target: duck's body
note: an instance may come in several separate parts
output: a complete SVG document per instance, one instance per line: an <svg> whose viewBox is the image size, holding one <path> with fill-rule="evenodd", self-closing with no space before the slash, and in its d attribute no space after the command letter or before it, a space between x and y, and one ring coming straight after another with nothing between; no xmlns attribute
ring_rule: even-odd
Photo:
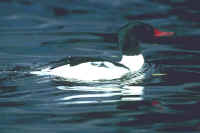
<svg viewBox="0 0 200 133"><path fill-rule="evenodd" d="M47 68L42 70L38 73L39 72L34 72L34 74L47 75L52 75L64 78L70 79L74 79L83 81L83 80L87 81L104 80L108 80L117 79L127 74L127 73L137 71L142 68L142 67L144 63L144 59L142 54L138 55L132 56L123 56L121 61L119 62L101 61L96 61L81 63L77 65L73 65L73 66L69 64L54 68L54 69Z"/></svg>
<svg viewBox="0 0 200 133"><path fill-rule="evenodd" d="M121 57L122 57L120 61L116 62L115 62L108 60L88 60L87 58L83 60L79 59L69 63L69 64L53 68L46 68L40 71L35 72L31 72L34 74L47 75L52 75L61 77L69 79L72 79L85 81L106 80L117 79L125 75L130 72L139 71L137 70L141 69L144 64L144 59L139 45L139 41L142 40L149 39L155 36L157 37L164 36L168 36L173 34L174 33L166 32L162 32L158 30L147 24L137 22L133 22L135 23L128 24L122 27L119 32L118 35L118 47L122 54Z"/></svg>

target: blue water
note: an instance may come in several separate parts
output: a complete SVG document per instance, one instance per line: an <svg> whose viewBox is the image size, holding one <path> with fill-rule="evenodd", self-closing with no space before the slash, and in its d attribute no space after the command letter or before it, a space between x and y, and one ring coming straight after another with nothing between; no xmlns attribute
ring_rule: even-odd
<svg viewBox="0 0 200 133"><path fill-rule="evenodd" d="M46 132L53 133L141 133L179 133L198 133L200 130L200 100L200 82L200 63L199 59L200 55L200 48L199 44L200 40L200 8L197 0L137 0L133 1L127 0L53 0L55 1L45 0L36 1L30 0L0 0L0 95L0 133L42 133ZM145 42L141 44L143 54L148 63L147 70L142 72L146 75L146 79L122 86L121 84L126 79L116 82L84 83L70 82L61 78L49 76L39 76L30 74L31 71L39 70L45 67L63 64L68 56L76 56L99 57L112 58L120 53L116 48L117 41L116 34L120 27L134 20L142 21L164 30L176 32L176 36L167 39L165 38L160 39L155 42Z"/></svg>

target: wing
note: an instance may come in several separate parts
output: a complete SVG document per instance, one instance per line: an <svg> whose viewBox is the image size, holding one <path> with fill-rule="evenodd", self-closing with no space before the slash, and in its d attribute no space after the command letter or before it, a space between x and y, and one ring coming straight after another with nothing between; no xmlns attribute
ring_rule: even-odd
<svg viewBox="0 0 200 133"><path fill-rule="evenodd" d="M127 67L126 66L119 63L118 63L120 60L120 58L114 59L106 57L76 57L78 56L73 57L69 56L70 57L67 57L58 61L55 61L48 64L52 67L50 68L53 69L60 66L70 64L70 66L74 66L78 65L82 63L91 62L107 61L110 62L119 67L123 67L127 69L129 68Z"/></svg>

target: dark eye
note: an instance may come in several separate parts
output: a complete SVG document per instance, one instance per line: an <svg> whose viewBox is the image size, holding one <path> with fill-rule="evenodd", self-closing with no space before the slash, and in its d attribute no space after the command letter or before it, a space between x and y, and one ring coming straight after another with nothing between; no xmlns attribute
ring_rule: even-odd
<svg viewBox="0 0 200 133"><path fill-rule="evenodd" d="M153 27L149 25L143 24L145 25L141 25L143 26L137 28L140 28L141 33L142 32L153 33Z"/></svg>
<svg viewBox="0 0 200 133"><path fill-rule="evenodd" d="M154 30L152 26L145 24L140 24L142 25L138 25L133 28L134 31L133 32L137 38L137 39L141 40L145 40L151 38L152 38L153 34L154 34Z"/></svg>

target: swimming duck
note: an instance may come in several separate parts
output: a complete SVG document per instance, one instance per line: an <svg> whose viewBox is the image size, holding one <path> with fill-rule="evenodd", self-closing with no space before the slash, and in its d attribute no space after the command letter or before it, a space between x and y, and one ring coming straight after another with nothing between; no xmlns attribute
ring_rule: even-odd
<svg viewBox="0 0 200 133"><path fill-rule="evenodd" d="M73 62L73 60L68 64L54 68L46 68L42 70L38 73L39 72L33 72L33 74L48 75L52 75L60 77L69 79L73 79L83 81L109 80L116 79L117 79L125 75L130 72L134 72L139 70L140 69L141 69L144 64L144 58L142 54L141 53L141 49L139 43L140 41L145 40L147 40L156 37L170 36L173 35L173 32L164 32L159 30L148 24L143 23L139 22L133 22L135 23L131 23L127 24L121 28L120 29L118 33L118 40L119 50L120 50L122 54L121 59L120 61L116 62L109 60L96 60L92 59L92 60L87 58L82 60Z"/></svg>

